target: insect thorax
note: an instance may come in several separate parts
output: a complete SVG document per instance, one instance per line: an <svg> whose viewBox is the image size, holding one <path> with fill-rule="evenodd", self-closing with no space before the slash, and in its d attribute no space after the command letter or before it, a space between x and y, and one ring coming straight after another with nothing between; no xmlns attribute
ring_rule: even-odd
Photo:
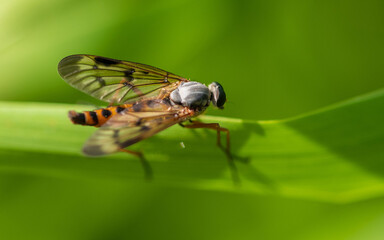
<svg viewBox="0 0 384 240"><path fill-rule="evenodd" d="M184 106L184 107L197 108L203 108L208 106L210 102L210 97L211 94L209 89L204 84L197 82L191 81L189 82L184 82L175 90L170 94L170 98L173 103Z"/></svg>

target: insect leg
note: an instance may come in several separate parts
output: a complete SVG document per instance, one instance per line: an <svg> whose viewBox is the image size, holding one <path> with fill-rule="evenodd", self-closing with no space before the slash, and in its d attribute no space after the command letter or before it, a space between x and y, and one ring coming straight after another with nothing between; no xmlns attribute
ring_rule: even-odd
<svg viewBox="0 0 384 240"><path fill-rule="evenodd" d="M191 121L190 119L191 124L187 125L185 125L181 123L179 125L186 128L205 128L212 129L217 131L217 145L222 148L223 148L222 144L221 143L221 132L225 132L226 134L226 146L225 151L228 156L228 157L232 158L230 152L230 133L228 129L227 128L223 128L217 123L204 123L197 121Z"/></svg>
<svg viewBox="0 0 384 240"><path fill-rule="evenodd" d="M120 149L120 151L125 152L129 154L131 154L139 158L145 173L145 176L147 180L151 180L153 178L153 174L152 169L149 163L144 157L144 156L141 152L125 149Z"/></svg>
<svg viewBox="0 0 384 240"><path fill-rule="evenodd" d="M183 123L182 122L178 123L181 127L185 127L187 126ZM198 121L194 121L190 119L187 120L191 123L195 122L199 122Z"/></svg>
<svg viewBox="0 0 384 240"><path fill-rule="evenodd" d="M205 128L212 129L217 131L217 145L222 149L223 149L227 156L228 164L230 168L232 176L233 181L235 184L239 184L240 180L238 174L237 169L233 161L232 154L231 156L230 149L230 133L228 129L227 128L223 128L217 123L203 123L198 121L194 121L190 120L191 124L187 125L185 125L181 123L179 125L186 128ZM221 144L221 132L225 132L226 134L226 147L225 150Z"/></svg>

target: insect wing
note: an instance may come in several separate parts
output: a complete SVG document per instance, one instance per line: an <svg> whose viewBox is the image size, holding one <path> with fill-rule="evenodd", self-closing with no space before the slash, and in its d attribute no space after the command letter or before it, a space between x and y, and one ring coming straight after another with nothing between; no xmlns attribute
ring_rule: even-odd
<svg viewBox="0 0 384 240"><path fill-rule="evenodd" d="M92 55L71 55L61 60L58 66L58 71L62 78L72 86L100 100L114 104L122 104L153 97L159 96L162 89L168 94L178 87L181 81L188 81L181 77L163 70L147 65L133 62L118 60Z"/></svg>
<svg viewBox="0 0 384 240"><path fill-rule="evenodd" d="M177 111L170 111L166 112L160 111L134 112L130 112L128 108L127 110L121 113L123 114L116 115L95 132L85 144L83 150L84 154L91 156L100 156L116 152L133 144L149 137L183 120L183 118L177 115Z"/></svg>

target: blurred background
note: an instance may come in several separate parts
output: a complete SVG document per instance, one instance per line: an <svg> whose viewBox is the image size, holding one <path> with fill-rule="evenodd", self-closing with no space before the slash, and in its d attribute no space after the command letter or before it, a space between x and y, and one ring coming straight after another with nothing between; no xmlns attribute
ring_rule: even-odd
<svg viewBox="0 0 384 240"><path fill-rule="evenodd" d="M379 0L355 1L326 0L322 1L294 0L259 1L231 0L168 0L164 1L114 0L107 1L87 0L16 0L12 1L0 0L0 101L14 101L101 104L66 84L57 73L57 63L67 55L85 53L149 64L188 78L208 84L213 81L220 82L226 91L228 100L224 111L210 109L208 114L257 120L287 118L310 111L384 87L382 61L384 54L384 2ZM362 202L340 205L296 199L158 187L145 187L113 182L69 182L65 180L2 172L0 182L0 239L165 239L382 239L384 232L382 225L384 221L384 199L380 198Z"/></svg>

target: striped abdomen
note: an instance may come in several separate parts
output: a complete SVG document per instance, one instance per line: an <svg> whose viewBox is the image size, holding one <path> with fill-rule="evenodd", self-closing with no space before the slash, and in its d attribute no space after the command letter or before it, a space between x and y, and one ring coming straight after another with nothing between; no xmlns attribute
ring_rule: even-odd
<svg viewBox="0 0 384 240"><path fill-rule="evenodd" d="M85 125L99 127L102 125L113 116L119 113L127 107L123 105L121 106L114 106L105 108L97 109L93 111L85 111L80 113L73 111L69 111L68 115L71 121L75 124Z"/></svg>
<svg viewBox="0 0 384 240"><path fill-rule="evenodd" d="M131 112L166 112L172 105L169 99L148 99L144 101L139 101L135 103L131 104L125 104L117 106L113 106L105 108L98 109L91 111L86 111L79 113L72 111L69 112L69 117L74 124L86 125L91 126L100 127L105 123L113 116L120 113L125 110Z"/></svg>

